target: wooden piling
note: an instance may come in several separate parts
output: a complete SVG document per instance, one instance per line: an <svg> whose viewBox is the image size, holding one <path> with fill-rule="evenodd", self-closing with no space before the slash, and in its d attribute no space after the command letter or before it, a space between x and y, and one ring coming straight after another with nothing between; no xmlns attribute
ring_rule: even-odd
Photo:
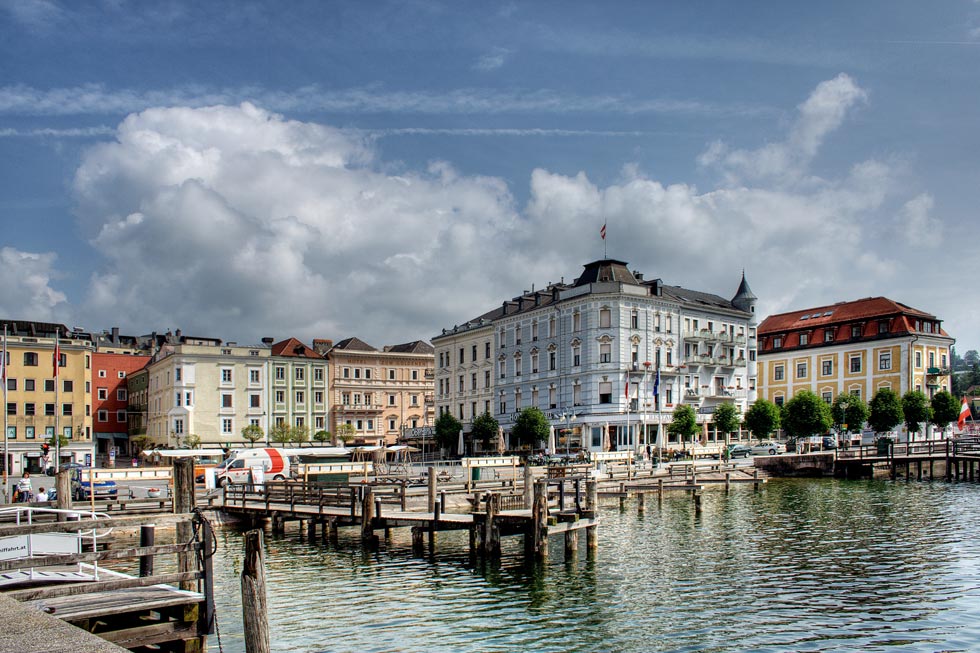
<svg viewBox="0 0 980 653"><path fill-rule="evenodd" d="M658 481L658 505L662 505L664 497L664 478L659 478Z"/></svg>
<svg viewBox="0 0 980 653"><path fill-rule="evenodd" d="M549 512L546 481L537 481L534 485L534 500L532 508L532 522L531 527L533 535L534 549L535 556L540 559L548 558L548 537L547 532Z"/></svg>
<svg viewBox="0 0 980 653"><path fill-rule="evenodd" d="M307 532L308 538L312 543L316 538L316 528L317 524L315 519L311 519L307 521Z"/></svg>
<svg viewBox="0 0 980 653"><path fill-rule="evenodd" d="M524 505L525 509L531 509L533 504L534 491L533 488L533 476L530 465L526 461L523 467L524 477Z"/></svg>
<svg viewBox="0 0 980 653"><path fill-rule="evenodd" d="M194 462L192 458L174 458L172 475L174 485L173 500L173 513L178 514L185 514L191 512L195 509L195 483L193 471ZM195 561L192 553L181 552L177 554L178 568L179 573L190 573L195 571ZM187 521L176 524L176 541L183 544L191 541L193 537L193 525ZM188 591L196 591L196 581L192 580L180 581L180 589Z"/></svg>
<svg viewBox="0 0 980 653"><path fill-rule="evenodd" d="M564 533L565 555L567 559L572 558L577 554L578 548L578 530L569 530Z"/></svg>
<svg viewBox="0 0 980 653"><path fill-rule="evenodd" d="M499 525L496 518L500 511L500 494L490 494L487 499L485 529L486 534L484 538L484 543L485 549L484 554L489 557L499 557L501 552Z"/></svg>
<svg viewBox="0 0 980 653"><path fill-rule="evenodd" d="M365 486L362 502L361 521L361 539L363 544L369 547L373 547L377 543L377 539L374 533L374 524L375 510L374 491L373 486Z"/></svg>
<svg viewBox="0 0 980 653"><path fill-rule="evenodd" d="M56 496L55 507L60 510L70 510L72 506L71 479L71 469L60 469L55 478ZM62 513L57 516L58 521L65 521L68 516Z"/></svg>
<svg viewBox="0 0 980 653"><path fill-rule="evenodd" d="M598 484L596 480L590 478L586 483L586 508L591 518L596 519L598 508ZM594 553L598 546L597 527L593 525L586 527L587 543L587 548L590 553Z"/></svg>
<svg viewBox="0 0 980 653"><path fill-rule="evenodd" d="M411 528L412 540L412 545L413 553L420 556L424 551L424 538L425 528L421 526L414 526Z"/></svg>
<svg viewBox="0 0 980 653"><path fill-rule="evenodd" d="M244 635L246 653L271 653L269 630L268 626L263 543L263 535L261 530L252 530L245 533L245 556L241 577Z"/></svg>
<svg viewBox="0 0 980 653"><path fill-rule="evenodd" d="M726 472L725 475L725 491L726 493L730 492L731 486L731 472Z"/></svg>
<svg viewBox="0 0 980 653"><path fill-rule="evenodd" d="M433 465L428 468L428 512L434 512L437 496L437 487L438 483L436 469Z"/></svg>
<svg viewBox="0 0 980 653"><path fill-rule="evenodd" d="M644 514L645 510L645 493L641 490L637 492L637 511L639 515Z"/></svg>
<svg viewBox="0 0 980 653"><path fill-rule="evenodd" d="M700 489L696 489L692 492L695 509L696 514L700 514L702 510L702 492Z"/></svg>
<svg viewBox="0 0 980 653"><path fill-rule="evenodd" d="M403 511L407 511L407 482L403 480L400 484L400 509Z"/></svg>
<svg viewBox="0 0 980 653"><path fill-rule="evenodd" d="M154 546L155 534L155 524L147 524L140 527L140 548ZM148 577L153 575L154 562L154 556L148 555L139 557L139 577Z"/></svg>
<svg viewBox="0 0 980 653"><path fill-rule="evenodd" d="M755 490L759 490L760 486L759 473L759 469L753 469L753 487Z"/></svg>

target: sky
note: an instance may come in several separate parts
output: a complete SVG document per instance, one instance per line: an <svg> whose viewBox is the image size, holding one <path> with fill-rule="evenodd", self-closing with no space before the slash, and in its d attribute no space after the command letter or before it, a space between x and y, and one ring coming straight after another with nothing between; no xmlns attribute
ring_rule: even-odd
<svg viewBox="0 0 980 653"><path fill-rule="evenodd" d="M360 338L378 347L432 337L532 288L577 277L585 263L607 255L665 283L732 297L744 270L763 315L882 295L938 316L961 352L980 347L980 311L970 286L980 190L980 3L972 0L832 2L486 2L409 0L398 2L237 2L0 0L0 316L137 335L170 330L250 344L263 338Z"/></svg>

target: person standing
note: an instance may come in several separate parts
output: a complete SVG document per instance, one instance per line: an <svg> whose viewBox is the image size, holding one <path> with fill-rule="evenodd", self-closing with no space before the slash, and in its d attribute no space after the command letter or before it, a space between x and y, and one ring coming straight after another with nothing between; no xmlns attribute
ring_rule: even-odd
<svg viewBox="0 0 980 653"><path fill-rule="evenodd" d="M17 487L19 497L19 501L25 503L30 501L32 496L32 483L29 472L25 471L22 477L18 482Z"/></svg>

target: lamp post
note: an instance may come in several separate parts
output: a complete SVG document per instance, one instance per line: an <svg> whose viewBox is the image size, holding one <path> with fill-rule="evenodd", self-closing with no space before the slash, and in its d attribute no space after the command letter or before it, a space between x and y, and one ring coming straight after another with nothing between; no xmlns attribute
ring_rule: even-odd
<svg viewBox="0 0 980 653"><path fill-rule="evenodd" d="M566 456L570 455L570 422L578 417L576 414L570 413L562 413L560 417L565 422L566 426L565 432L566 442Z"/></svg>

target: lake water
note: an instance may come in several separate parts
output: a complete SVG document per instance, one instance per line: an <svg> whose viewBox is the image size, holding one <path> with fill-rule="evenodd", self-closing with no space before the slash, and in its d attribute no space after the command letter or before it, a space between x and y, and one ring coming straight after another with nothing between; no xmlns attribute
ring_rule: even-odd
<svg viewBox="0 0 980 653"><path fill-rule="evenodd" d="M273 650L311 652L498 652L805 651L978 651L980 640L980 485L881 481L775 480L758 491L740 485L726 495L722 488L706 490L700 515L686 493L647 501L646 514L637 516L635 501L621 511L617 500L602 504L598 555L589 560L582 538L577 558L564 560L562 539L553 537L548 563L526 564L520 538L505 538L501 563L475 567L469 564L466 533L439 534L435 558L413 558L409 531L401 529L374 554L361 551L356 529L342 529L339 547L307 542L292 526L286 536L266 536L268 593ZM217 608L224 652L243 652L239 577L243 549L241 533L229 528L218 531ZM217 652L217 637L210 637L210 649Z"/></svg>

